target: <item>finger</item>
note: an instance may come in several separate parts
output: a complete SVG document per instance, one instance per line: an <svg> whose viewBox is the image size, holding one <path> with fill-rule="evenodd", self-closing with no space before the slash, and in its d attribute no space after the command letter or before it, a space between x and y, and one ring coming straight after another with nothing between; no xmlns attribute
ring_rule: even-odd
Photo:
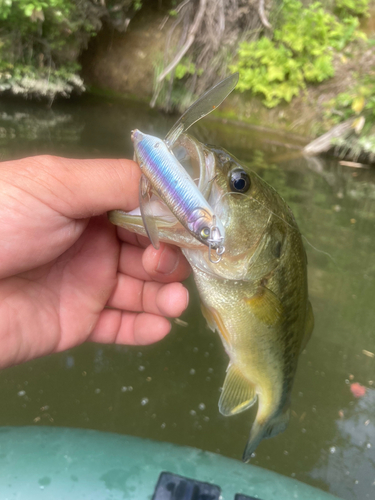
<svg viewBox="0 0 375 500"><path fill-rule="evenodd" d="M137 164L131 160L119 159L91 159L87 160L62 158L50 156L37 156L17 161L16 168L14 162L3 162L2 167L2 174L10 178L13 184L25 191L31 193L50 207L68 217L75 218L84 218L100 214L113 209L132 210L138 206L138 189L141 172Z"/></svg>
<svg viewBox="0 0 375 500"><path fill-rule="evenodd" d="M120 273L145 281L151 281L153 278L145 271L142 260L143 258L144 249L139 247L132 244L125 244L124 242L121 246L119 262L118 269L119 273Z"/></svg>
<svg viewBox="0 0 375 500"><path fill-rule="evenodd" d="M187 307L189 298L187 289L180 283L172 283L164 285L160 283L139 280L135 278L121 274L119 274L116 287L108 301L107 306L113 308L135 312L144 312L172 317L179 317Z"/></svg>
<svg viewBox="0 0 375 500"><path fill-rule="evenodd" d="M142 260L143 266L148 275L155 280L163 283L177 281L181 281L187 278L191 274L191 269L187 261L180 250L175 246L162 243L157 251L152 245L147 247L143 254Z"/></svg>
<svg viewBox="0 0 375 500"><path fill-rule="evenodd" d="M150 245L150 241L147 237L133 233L123 228L119 227L117 227L117 234L119 239L124 242L127 243L144 248L145 248Z"/></svg>
<svg viewBox="0 0 375 500"><path fill-rule="evenodd" d="M166 318L152 314L144 313L137 314L137 313L126 312L112 309L103 310L95 327L88 340L101 343L111 343L129 345L147 345L159 341L167 335L171 328L171 324Z"/></svg>
<svg viewBox="0 0 375 500"><path fill-rule="evenodd" d="M119 263L119 272L142 280L156 280L160 282L167 282L180 281L187 278L191 270L189 265L179 249L164 244L156 251L151 245L145 250L133 245L127 244L122 244L121 249ZM145 265L148 271L145 270Z"/></svg>

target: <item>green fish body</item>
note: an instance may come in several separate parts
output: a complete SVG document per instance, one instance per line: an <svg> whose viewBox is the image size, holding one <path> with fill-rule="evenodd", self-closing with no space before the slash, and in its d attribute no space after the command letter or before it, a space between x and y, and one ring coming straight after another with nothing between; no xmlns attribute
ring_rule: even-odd
<svg viewBox="0 0 375 500"><path fill-rule="evenodd" d="M234 415L251 407L258 399L258 410L243 457L247 462L262 439L274 436L286 428L289 418L290 397L299 356L313 330L313 316L307 289L307 259L298 227L290 209L276 191L253 172L224 150L204 145L184 134L178 143L188 150L192 167L200 166L200 189L225 226L225 251L219 262L212 262L205 246L196 240L175 220L171 220L170 213L155 218L160 240L180 246L192 268L201 301L202 311L211 329L218 331L230 361L219 403L219 411L226 416ZM145 234L140 215L130 215L120 211L112 211L109 216L112 222L140 234Z"/></svg>

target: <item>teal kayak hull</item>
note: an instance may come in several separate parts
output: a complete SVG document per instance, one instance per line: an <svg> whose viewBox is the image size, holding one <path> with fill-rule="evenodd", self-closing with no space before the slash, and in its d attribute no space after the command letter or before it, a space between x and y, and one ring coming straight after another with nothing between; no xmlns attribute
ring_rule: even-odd
<svg viewBox="0 0 375 500"><path fill-rule="evenodd" d="M332 500L336 497L295 480L280 475L261 468L197 449L133 437L90 430L36 426L32 427L0 427L0 499L5 500L11 499L24 500L44 499L59 500L151 500L161 472L166 471L200 481L218 485L222 492L221 500L233 500L237 493L265 500Z"/></svg>

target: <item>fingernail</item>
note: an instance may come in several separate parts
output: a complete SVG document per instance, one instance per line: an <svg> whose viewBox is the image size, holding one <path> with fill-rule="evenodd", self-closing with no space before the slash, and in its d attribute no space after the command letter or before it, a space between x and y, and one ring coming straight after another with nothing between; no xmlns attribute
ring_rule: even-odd
<svg viewBox="0 0 375 500"><path fill-rule="evenodd" d="M170 274L177 268L179 261L179 252L171 247L166 246L161 254L156 270L158 272L166 275Z"/></svg>

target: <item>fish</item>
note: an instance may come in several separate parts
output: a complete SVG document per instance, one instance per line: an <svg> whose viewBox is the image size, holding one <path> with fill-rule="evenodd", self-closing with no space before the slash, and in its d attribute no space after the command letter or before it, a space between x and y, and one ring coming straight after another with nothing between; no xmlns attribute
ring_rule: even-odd
<svg viewBox="0 0 375 500"><path fill-rule="evenodd" d="M216 109L235 87L238 81L238 73L234 73L217 84L192 104L171 129L163 141L157 137L145 134L138 130L132 131L131 138L134 144L135 158L142 171L139 193L140 209L144 226L151 242L155 248L159 248L159 237L154 215L155 201L151 200L153 195L162 200L184 227L196 238L209 247L209 253L211 261L219 261L225 250L225 230L219 218L213 212L202 193L179 161L185 157L185 152L180 158L173 153L172 149L182 132L186 132L194 123ZM212 250L216 250L216 258L212 254Z"/></svg>
<svg viewBox="0 0 375 500"><path fill-rule="evenodd" d="M219 401L219 412L225 416L232 416L248 409L258 402L257 411L243 455L243 461L248 462L262 439L273 437L286 429L289 421L292 389L299 357L310 337L314 326L313 311L308 297L307 258L298 226L291 210L276 190L227 151L219 147L204 144L188 134L180 133L172 148L184 150L185 166L199 176L199 188L225 227L225 252L217 263L211 261L205 245L189 232L166 205L160 202L153 218L161 241L179 246L190 264L200 299L202 312L210 329L218 333L229 358L229 363ZM109 213L109 221L140 235L147 235L139 210L128 213L117 210Z"/></svg>

